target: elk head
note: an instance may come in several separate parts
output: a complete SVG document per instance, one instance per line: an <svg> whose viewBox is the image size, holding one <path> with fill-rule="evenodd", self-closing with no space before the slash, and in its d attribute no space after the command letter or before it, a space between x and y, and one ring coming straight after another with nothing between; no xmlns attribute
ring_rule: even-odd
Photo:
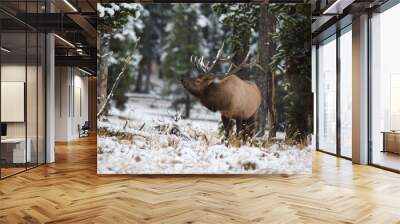
<svg viewBox="0 0 400 224"><path fill-rule="evenodd" d="M200 98L203 94L206 89L213 83L216 83L219 79L211 72L217 63L230 63L229 70L223 75L225 76L237 73L239 71L244 68L248 68L253 66L257 66L263 70L262 67L257 64L253 63L246 63L249 59L250 55L250 50L246 55L242 63L238 65L234 64L231 59L232 59L234 55L229 56L225 58L222 58L223 49L225 44L223 42L222 45L218 51L216 56L212 62L208 61L205 61L203 56L200 57L191 55L190 60L194 67L198 70L199 74L196 78L186 78L181 80L183 87L189 91L193 96Z"/></svg>
<svg viewBox="0 0 400 224"><path fill-rule="evenodd" d="M198 98L201 98L202 94L203 96L205 91L209 86L209 85L213 83L216 78L215 76L207 74L201 74L194 78L190 78L182 79L181 82L184 88L189 91L192 95Z"/></svg>
<svg viewBox="0 0 400 224"><path fill-rule="evenodd" d="M215 58L212 62L209 61L205 62L203 57L192 56L191 55L190 60L194 67L198 70L199 74L197 77L193 78L186 78L181 80L181 82L184 88L188 90L190 93L196 97L200 98L209 85L213 83L213 81L218 77L215 77L215 75L211 73L214 67L221 58L224 45L224 42L218 51L218 52Z"/></svg>

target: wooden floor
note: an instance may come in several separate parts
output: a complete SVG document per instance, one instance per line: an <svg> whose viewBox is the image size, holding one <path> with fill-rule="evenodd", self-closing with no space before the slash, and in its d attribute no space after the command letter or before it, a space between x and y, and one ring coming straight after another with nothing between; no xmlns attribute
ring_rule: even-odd
<svg viewBox="0 0 400 224"><path fill-rule="evenodd" d="M17 167L19 168L1 168L1 175L2 179L4 177L10 176L17 173L22 172L26 170L25 167L21 168Z"/></svg>
<svg viewBox="0 0 400 224"><path fill-rule="evenodd" d="M58 144L55 164L40 167L4 180L0 181L0 223L185 223L370 223L377 224L400 223L400 175L372 167L353 165L348 161L317 152L314 161L314 171L313 175L297 176L141 176L97 176L96 171L96 153L95 138L91 137L81 141L68 144Z"/></svg>
<svg viewBox="0 0 400 224"><path fill-rule="evenodd" d="M380 165L382 166L391 168L396 170L400 170L400 155L398 154L393 153L389 152L382 152L378 150L375 150L373 156L373 160L374 164Z"/></svg>

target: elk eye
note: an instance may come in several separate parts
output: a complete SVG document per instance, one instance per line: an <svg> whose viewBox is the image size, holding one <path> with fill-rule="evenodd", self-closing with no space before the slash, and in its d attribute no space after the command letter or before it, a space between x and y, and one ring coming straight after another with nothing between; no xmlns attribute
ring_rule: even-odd
<svg viewBox="0 0 400 224"><path fill-rule="evenodd" d="M195 84L199 85L201 82L201 81L197 79L196 81L195 79Z"/></svg>

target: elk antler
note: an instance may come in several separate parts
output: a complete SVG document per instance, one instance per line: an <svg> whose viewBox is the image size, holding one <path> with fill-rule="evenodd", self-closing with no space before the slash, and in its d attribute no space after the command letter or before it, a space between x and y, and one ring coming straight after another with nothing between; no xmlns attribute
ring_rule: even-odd
<svg viewBox="0 0 400 224"><path fill-rule="evenodd" d="M219 60L221 59L222 53L224 47L224 43L223 41L222 45L218 51L216 56L214 60L210 66L208 67L208 71L211 71ZM207 64L208 66L208 63Z"/></svg>
<svg viewBox="0 0 400 224"><path fill-rule="evenodd" d="M214 60L213 60L210 65L210 61L205 62L203 56L199 57L195 56L192 55L190 58L191 63L195 66L196 69L202 72L206 73L210 73L214 67L217 63L218 62L222 60L227 60L225 59L221 59L222 54L224 46L224 42L223 41L222 45L218 51L216 56Z"/></svg>
<svg viewBox="0 0 400 224"><path fill-rule="evenodd" d="M206 72L206 70L204 70L204 69L200 64L202 63L200 63L203 59L203 57L199 57L191 55L193 56L190 57L190 61L199 72Z"/></svg>
<svg viewBox="0 0 400 224"><path fill-rule="evenodd" d="M239 65L234 64L231 60L230 62L231 64L229 68L227 73L235 74L236 73L242 69L247 68L252 68L253 66L258 68L263 71L264 71L264 68L260 65L256 63L252 62L247 63L250 57L250 50L249 50L244 59Z"/></svg>
<svg viewBox="0 0 400 224"><path fill-rule="evenodd" d="M191 55L190 60L192 64L193 64L198 71L209 74L218 62L225 62L230 63L230 65L227 73L225 74L234 74L244 68L250 68L254 66L257 67L263 71L265 70L262 67L256 63L247 63L250 57L250 49L248 52L245 57L243 61L238 65L232 62L232 57L233 59L234 54L225 58L222 58L222 55L224 46L224 42L223 41L222 45L218 51L216 56L214 60L210 63L209 61L205 62L203 56L199 57Z"/></svg>

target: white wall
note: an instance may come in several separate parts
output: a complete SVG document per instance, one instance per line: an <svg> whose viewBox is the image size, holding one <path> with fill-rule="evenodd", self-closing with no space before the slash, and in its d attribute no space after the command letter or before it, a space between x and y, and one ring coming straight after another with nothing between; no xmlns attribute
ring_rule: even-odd
<svg viewBox="0 0 400 224"><path fill-rule="evenodd" d="M68 140L68 121L69 113L68 109L69 107L68 102L69 98L68 93L69 92L68 88L70 77L66 74L68 74L68 67L56 67L55 70L55 141L64 141Z"/></svg>
<svg viewBox="0 0 400 224"><path fill-rule="evenodd" d="M75 69L74 72L74 80L73 84L74 88L74 93L73 91L74 96L72 96L74 100L74 108L72 108L72 113L73 117L71 125L72 127L71 133L73 137L78 137L79 133L78 132L78 125L82 126L86 120L87 122L88 120L88 78L84 76L82 76L82 73Z"/></svg>
<svg viewBox="0 0 400 224"><path fill-rule="evenodd" d="M79 138L78 125L82 126L86 120L88 122L88 78L84 76L80 71L75 68L69 67L56 67L56 80L55 87L56 85L55 98L55 125L56 129L55 136L55 141L67 141Z"/></svg>

